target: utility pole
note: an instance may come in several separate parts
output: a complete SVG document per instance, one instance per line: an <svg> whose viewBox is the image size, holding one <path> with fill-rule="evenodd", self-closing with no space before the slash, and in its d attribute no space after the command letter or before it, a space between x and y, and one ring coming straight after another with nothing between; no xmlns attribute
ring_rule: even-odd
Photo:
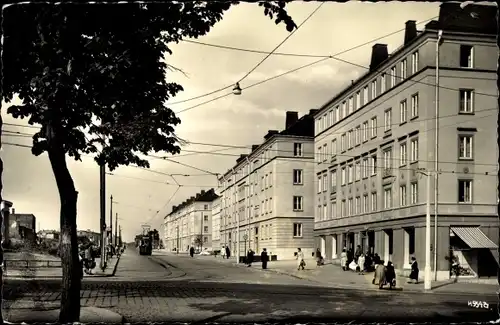
<svg viewBox="0 0 500 325"><path fill-rule="evenodd" d="M440 46L443 41L442 37L443 31L439 30L438 32L435 51L436 53L436 63L435 90L435 138L434 177L434 253L434 280L437 281L437 253L438 249L437 245L438 227L438 179L439 161L438 163L439 155L439 94L440 83L439 68L440 62L439 58L440 54Z"/></svg>
<svg viewBox="0 0 500 325"><path fill-rule="evenodd" d="M100 265L101 269L105 269L106 265L106 259L105 238L106 225L105 222L105 200L106 202L105 193L105 178L106 168L103 162L100 166L100 217L101 239L101 252Z"/></svg>
<svg viewBox="0 0 500 325"><path fill-rule="evenodd" d="M431 178L435 172L425 172L422 168L417 171L422 175L426 176L426 216L425 239L425 255L424 278L424 290L431 290L432 286L432 282L431 259Z"/></svg>
<svg viewBox="0 0 500 325"><path fill-rule="evenodd" d="M120 224L119 229L119 241L118 243L120 247L123 246L122 233L122 229Z"/></svg>
<svg viewBox="0 0 500 325"><path fill-rule="evenodd" d="M118 244L118 238L117 234L118 230L118 213L116 213L115 216L115 239L114 237L115 242L114 245L117 246Z"/></svg>
<svg viewBox="0 0 500 325"><path fill-rule="evenodd" d="M109 230L110 228L109 239L109 244L112 245L113 243L113 237L112 233L113 227L113 197L111 194L110 199L110 225Z"/></svg>

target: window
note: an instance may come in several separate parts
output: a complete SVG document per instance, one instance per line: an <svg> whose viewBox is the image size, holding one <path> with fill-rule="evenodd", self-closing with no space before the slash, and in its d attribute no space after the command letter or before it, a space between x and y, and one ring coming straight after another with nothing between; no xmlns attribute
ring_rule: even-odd
<svg viewBox="0 0 500 325"><path fill-rule="evenodd" d="M343 118L347 116L347 106L345 100L342 104L341 118Z"/></svg>
<svg viewBox="0 0 500 325"><path fill-rule="evenodd" d="M360 214L362 212L361 209L361 199L359 196L355 198L355 209L354 213L356 214Z"/></svg>
<svg viewBox="0 0 500 325"><path fill-rule="evenodd" d="M393 168L392 167L392 150L390 149L383 151L384 161L384 168L385 170Z"/></svg>
<svg viewBox="0 0 500 325"><path fill-rule="evenodd" d="M360 161L357 161L355 164L355 180L357 181L361 179L361 170Z"/></svg>
<svg viewBox="0 0 500 325"><path fill-rule="evenodd" d="M354 205L353 198L349 198L348 201L348 216L352 216L354 213Z"/></svg>
<svg viewBox="0 0 500 325"><path fill-rule="evenodd" d="M418 116L419 106L419 98L418 94L416 94L411 97L411 118L414 118Z"/></svg>
<svg viewBox="0 0 500 325"><path fill-rule="evenodd" d="M341 186L346 185L346 168L344 167L342 167L341 172L341 185L343 185Z"/></svg>
<svg viewBox="0 0 500 325"><path fill-rule="evenodd" d="M392 67L390 72L391 76L390 83L391 88L395 86L396 84L396 67L394 67L396 66Z"/></svg>
<svg viewBox="0 0 500 325"><path fill-rule="evenodd" d="M411 61L411 73L413 74L417 72L418 71L419 61L419 55L418 51L413 53L412 52Z"/></svg>
<svg viewBox="0 0 500 325"><path fill-rule="evenodd" d="M302 143L294 143L294 156L297 157L301 157L303 153L302 152Z"/></svg>
<svg viewBox="0 0 500 325"><path fill-rule="evenodd" d="M327 205L328 204L324 203L323 208L323 220L327 220L328 213L326 212L328 212L327 209Z"/></svg>
<svg viewBox="0 0 500 325"><path fill-rule="evenodd" d="M336 212L336 201L332 201L331 204L331 216L334 220L337 217Z"/></svg>
<svg viewBox="0 0 500 325"><path fill-rule="evenodd" d="M381 75L381 88L380 92L381 94L385 92L386 82L386 75L387 74L383 73Z"/></svg>
<svg viewBox="0 0 500 325"><path fill-rule="evenodd" d="M400 157L400 166L403 166L407 164L407 144L405 143L401 143L400 146L400 151L399 149Z"/></svg>
<svg viewBox="0 0 500 325"><path fill-rule="evenodd" d="M346 216L346 202L347 201L343 200L341 202L341 216L344 217Z"/></svg>
<svg viewBox="0 0 500 325"><path fill-rule="evenodd" d="M466 90L462 89L459 91L460 97L460 103L459 112L462 113L473 113L473 91L471 90Z"/></svg>
<svg viewBox="0 0 500 325"><path fill-rule="evenodd" d="M353 181L353 165L349 165L348 168L348 183L352 183Z"/></svg>
<svg viewBox="0 0 500 325"><path fill-rule="evenodd" d="M347 140L348 138L348 147L350 150L353 146L354 138L354 131L352 130L351 129L348 133Z"/></svg>
<svg viewBox="0 0 500 325"><path fill-rule="evenodd" d="M332 170L330 173L331 181L331 193L335 193L336 192L337 184L337 175L336 170Z"/></svg>
<svg viewBox="0 0 500 325"><path fill-rule="evenodd" d="M208 241L208 237L204 237L204 243L207 243Z"/></svg>
<svg viewBox="0 0 500 325"><path fill-rule="evenodd" d="M473 153L472 149L473 149L472 145L473 141L473 137L470 135L460 135L459 138L459 158L462 159L472 159L473 157Z"/></svg>
<svg viewBox="0 0 500 325"><path fill-rule="evenodd" d="M302 237L302 224L300 223L294 223L293 226L293 237Z"/></svg>
<svg viewBox="0 0 500 325"><path fill-rule="evenodd" d="M321 209L321 205L318 205L317 207L317 211L315 217L315 221L321 221L322 212Z"/></svg>
<svg viewBox="0 0 500 325"><path fill-rule="evenodd" d="M321 146L317 148L316 159L318 164L320 164L322 160L322 146Z"/></svg>
<svg viewBox="0 0 500 325"><path fill-rule="evenodd" d="M204 210L208 210L208 206L206 203L204 206Z"/></svg>
<svg viewBox="0 0 500 325"><path fill-rule="evenodd" d="M374 117L370 120L371 124L371 137L373 138L377 136L377 117Z"/></svg>
<svg viewBox="0 0 500 325"><path fill-rule="evenodd" d="M355 145L359 145L361 142L361 126L358 125L356 128L355 133Z"/></svg>
<svg viewBox="0 0 500 325"><path fill-rule="evenodd" d="M407 78L407 61L405 58L401 63L401 80L403 80Z"/></svg>
<svg viewBox="0 0 500 325"><path fill-rule="evenodd" d="M459 180L458 183L458 202L461 203L472 203L472 181L470 180Z"/></svg>
<svg viewBox="0 0 500 325"><path fill-rule="evenodd" d="M320 176L318 176L318 180L317 191L318 194L322 192L322 177Z"/></svg>
<svg viewBox="0 0 500 325"><path fill-rule="evenodd" d="M407 103L406 99L400 102L400 123L404 123L407 122Z"/></svg>
<svg viewBox="0 0 500 325"><path fill-rule="evenodd" d="M369 96L368 90L368 86L365 86L363 90L363 105L367 103L368 103L369 99L368 101L368 94Z"/></svg>
<svg viewBox="0 0 500 325"><path fill-rule="evenodd" d="M418 202L418 183L416 182L412 182L414 183L411 183L410 193L411 197L411 204L417 204ZM426 176L429 177L431 176Z"/></svg>
<svg viewBox="0 0 500 325"><path fill-rule="evenodd" d="M369 138L368 121L367 121L363 123L362 126L363 137L363 141L367 141Z"/></svg>
<svg viewBox="0 0 500 325"><path fill-rule="evenodd" d="M372 100L376 98L377 96L377 81L376 79L372 81L371 86L371 98Z"/></svg>
<svg viewBox="0 0 500 325"><path fill-rule="evenodd" d="M361 212L365 213L368 213L369 211L369 207L368 194L364 194L363 197L363 211Z"/></svg>
<svg viewBox="0 0 500 325"><path fill-rule="evenodd" d="M406 185L401 185L403 186L400 186L399 192L400 206L403 207L407 205L406 203L407 195L406 189Z"/></svg>
<svg viewBox="0 0 500 325"><path fill-rule="evenodd" d="M370 166L371 176L372 176L376 175L377 171L377 159L376 155L372 155L370 159Z"/></svg>
<svg viewBox="0 0 500 325"><path fill-rule="evenodd" d="M341 152L347 151L346 150L346 135L345 133L341 135Z"/></svg>
<svg viewBox="0 0 500 325"><path fill-rule="evenodd" d="M412 139L411 142L411 147L410 162L413 162L411 163L418 161L418 139Z"/></svg>
<svg viewBox="0 0 500 325"><path fill-rule="evenodd" d="M329 125L330 126L332 126L334 123L334 118L333 120L334 115L333 114L333 110L330 110L328 114L329 118L328 117Z"/></svg>
<svg viewBox="0 0 500 325"><path fill-rule="evenodd" d="M322 129L324 130L328 128L328 122L327 115L326 113L323 117L323 125Z"/></svg>
<svg viewBox="0 0 500 325"><path fill-rule="evenodd" d="M331 147L332 159L335 155L336 157L337 151L337 140L335 139L333 139L331 143Z"/></svg>
<svg viewBox="0 0 500 325"><path fill-rule="evenodd" d="M339 106L336 106L334 110L335 110L335 120L337 123L340 119L340 111Z"/></svg>
<svg viewBox="0 0 500 325"><path fill-rule="evenodd" d="M359 109L361 106L361 94L359 90L356 94L356 109Z"/></svg>
<svg viewBox="0 0 500 325"><path fill-rule="evenodd" d="M372 192L371 195L371 210L372 212L377 211L377 194L376 192Z"/></svg>
<svg viewBox="0 0 500 325"><path fill-rule="evenodd" d="M363 178L365 178L369 176L369 163L368 158L364 158L366 159L363 159L363 173L362 171Z"/></svg>
<svg viewBox="0 0 500 325"><path fill-rule="evenodd" d="M323 145L322 156L322 160L323 162L327 160L328 156L328 143L326 143Z"/></svg>
<svg viewBox="0 0 500 325"><path fill-rule="evenodd" d="M293 172L293 184L296 185L303 184L303 170L299 169L294 169Z"/></svg>
<svg viewBox="0 0 500 325"><path fill-rule="evenodd" d="M348 100L348 113L349 115L352 114L353 110L353 97L351 96Z"/></svg>
<svg viewBox="0 0 500 325"><path fill-rule="evenodd" d="M208 226L204 226L204 230L203 228L204 233L208 232Z"/></svg>
<svg viewBox="0 0 500 325"><path fill-rule="evenodd" d="M387 188L385 189L384 190L384 209L390 209L392 206L392 190L391 188Z"/></svg>
<svg viewBox="0 0 500 325"><path fill-rule="evenodd" d="M293 210L296 211L302 211L303 209L303 197L301 196L294 196L293 199Z"/></svg>
<svg viewBox="0 0 500 325"><path fill-rule="evenodd" d="M323 192L326 192L328 189L328 176L326 172L323 175Z"/></svg>
<svg viewBox="0 0 500 325"><path fill-rule="evenodd" d="M387 132L391 130L392 120L392 109L387 109L384 113L384 132Z"/></svg>
<svg viewBox="0 0 500 325"><path fill-rule="evenodd" d="M460 48L460 67L472 68L473 66L473 47L469 45L461 45Z"/></svg>
<svg viewBox="0 0 500 325"><path fill-rule="evenodd" d="M208 217L206 214L204 217L204 221L208 221Z"/></svg>

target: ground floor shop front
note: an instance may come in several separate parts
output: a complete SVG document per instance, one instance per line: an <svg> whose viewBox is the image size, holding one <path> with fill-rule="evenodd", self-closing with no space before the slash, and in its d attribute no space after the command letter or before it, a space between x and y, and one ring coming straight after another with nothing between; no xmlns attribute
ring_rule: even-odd
<svg viewBox="0 0 500 325"><path fill-rule="evenodd" d="M321 229L315 229L315 246L320 249L326 260L337 262L343 249L355 251L357 246L360 245L364 253L370 252L378 254L385 262L391 261L400 274L409 274L411 257L415 257L419 265L420 271L419 277L423 279L425 263L425 216L418 216L409 218L388 220L359 225L354 225ZM498 263L498 253L499 225L497 216L438 216L437 245L434 240L434 223L432 223L431 236L431 266L434 271L434 258L437 263L437 280L450 279L451 260L457 260L460 267L459 277L497 277Z"/></svg>

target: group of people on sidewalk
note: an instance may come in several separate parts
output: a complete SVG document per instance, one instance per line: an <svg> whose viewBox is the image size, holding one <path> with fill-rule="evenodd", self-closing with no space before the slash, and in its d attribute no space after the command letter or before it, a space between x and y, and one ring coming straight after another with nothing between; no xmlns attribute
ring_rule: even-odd
<svg viewBox="0 0 500 325"><path fill-rule="evenodd" d="M83 244L79 245L79 259L81 266L82 271L81 276L83 279L84 274L93 275L92 271L96 268L96 263L95 259L100 255L100 248L95 245L94 243L90 242L91 243ZM116 246L108 245L106 247L106 254L108 259L115 255L120 256L124 252L125 246L121 247L117 245Z"/></svg>
<svg viewBox="0 0 500 325"><path fill-rule="evenodd" d="M349 250L343 249L340 258L340 262L341 266L344 271L350 270L362 275L366 272L374 272L374 277L371 284L378 285L380 290L385 285L389 285L390 289L396 286L396 276L395 269L391 261L387 261L387 263L383 260L380 257L377 253L373 254L371 252L364 254L360 245L358 245L354 254ZM411 272L409 278L410 279L409 283L418 283L418 275L419 271L418 264L415 257L411 257Z"/></svg>

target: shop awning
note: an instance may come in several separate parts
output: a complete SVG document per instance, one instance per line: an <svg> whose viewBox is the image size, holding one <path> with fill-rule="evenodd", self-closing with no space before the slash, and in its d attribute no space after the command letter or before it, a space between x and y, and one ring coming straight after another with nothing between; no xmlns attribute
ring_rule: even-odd
<svg viewBox="0 0 500 325"><path fill-rule="evenodd" d="M471 248L485 248L494 249L499 247L491 240L481 231L479 227L451 227L451 230Z"/></svg>

